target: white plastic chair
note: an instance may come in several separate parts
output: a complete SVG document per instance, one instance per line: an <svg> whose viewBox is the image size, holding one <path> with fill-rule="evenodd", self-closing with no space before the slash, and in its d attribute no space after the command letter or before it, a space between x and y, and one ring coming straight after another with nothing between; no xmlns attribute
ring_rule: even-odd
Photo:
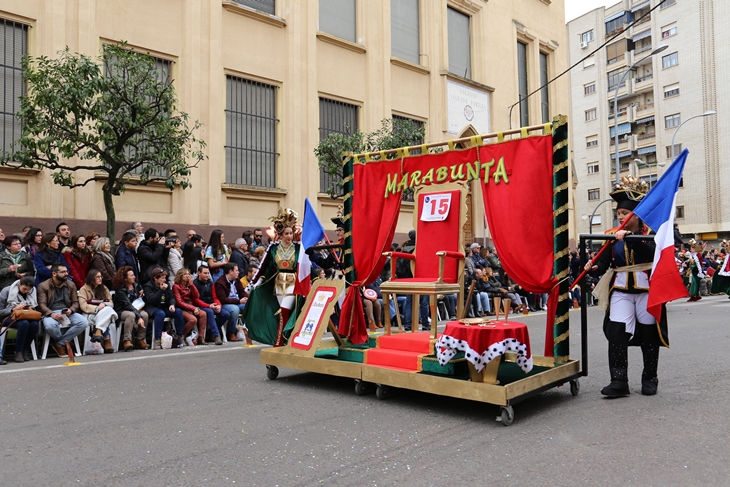
<svg viewBox="0 0 730 487"><path fill-rule="evenodd" d="M6 344L7 340L14 340L17 334L17 330L11 328L6 331L7 332L0 336L0 358L4 357L4 348ZM36 346L35 337L30 345L31 352L34 360L38 360ZM13 336L9 336L12 332Z"/></svg>
<svg viewBox="0 0 730 487"><path fill-rule="evenodd" d="M50 335L44 331L44 337L43 352L41 357L42 361L46 359L48 349L50 342ZM73 340L76 347L76 355L80 356L84 354L79 345L78 336L76 336ZM71 327L70 326L60 327L62 331ZM86 329L87 336L89 332L88 325Z"/></svg>

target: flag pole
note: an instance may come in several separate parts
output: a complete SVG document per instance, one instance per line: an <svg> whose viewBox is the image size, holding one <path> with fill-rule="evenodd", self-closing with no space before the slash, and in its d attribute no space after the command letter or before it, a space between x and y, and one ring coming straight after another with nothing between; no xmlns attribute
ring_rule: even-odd
<svg viewBox="0 0 730 487"><path fill-rule="evenodd" d="M592 266L594 262L598 260L598 259L606 249L611 242L612 241L607 240L599 250L596 255L594 259L589 260L588 263ZM570 288L571 291L575 289L588 272L589 271L584 268L581 274L577 277L573 283ZM632 211L616 231L617 232L623 229L624 227L634 215Z"/></svg>

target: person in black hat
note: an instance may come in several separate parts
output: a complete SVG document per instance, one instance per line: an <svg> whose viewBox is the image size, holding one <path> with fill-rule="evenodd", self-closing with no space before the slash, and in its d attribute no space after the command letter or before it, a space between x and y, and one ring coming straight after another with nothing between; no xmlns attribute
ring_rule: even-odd
<svg viewBox="0 0 730 487"><path fill-rule="evenodd" d="M607 397L620 397L630 394L628 383L628 346L641 346L644 364L641 393L645 395L656 395L658 382L657 373L660 346L669 346L666 324L666 309L662 307L662 318L658 326L655 319L647 310L650 273L655 250L655 241L627 242L623 237L633 234L647 234L643 222L632 212L649 188L647 184L629 176L622 178L622 184L615 186L611 196L617 203L618 222L622 224L629 219L621 231L610 230L616 237L596 263L588 262L585 267L587 271L596 271L600 274L606 273L597 287L597 291L603 285L604 295L599 297L599 307L606 310L604 321L604 333L608 341L608 353L611 382L600 392Z"/></svg>

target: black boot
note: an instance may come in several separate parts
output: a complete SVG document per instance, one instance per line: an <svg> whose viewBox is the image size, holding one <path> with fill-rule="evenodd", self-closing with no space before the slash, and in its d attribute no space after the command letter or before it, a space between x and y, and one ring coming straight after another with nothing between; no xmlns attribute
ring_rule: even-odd
<svg viewBox="0 0 730 487"><path fill-rule="evenodd" d="M659 353L659 344L642 344L641 347L643 355L644 367L642 375L642 387L641 391L642 395L656 395L658 383L657 373Z"/></svg>
<svg viewBox="0 0 730 487"><path fill-rule="evenodd" d="M626 343L617 342L613 341L609 341L609 345L608 349L609 355L609 366L611 377L611 383L602 389L601 393L609 398L622 397L630 394L627 371L628 367L628 347Z"/></svg>

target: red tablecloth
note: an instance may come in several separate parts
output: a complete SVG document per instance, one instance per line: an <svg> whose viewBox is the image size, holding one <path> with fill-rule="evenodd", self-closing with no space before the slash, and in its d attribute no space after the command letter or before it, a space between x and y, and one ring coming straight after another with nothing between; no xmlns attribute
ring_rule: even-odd
<svg viewBox="0 0 730 487"><path fill-rule="evenodd" d="M524 323L499 321L478 325L474 324L466 325L456 321L448 322L436 345L437 357L442 366L448 363L459 350L465 352L465 358L474 365L475 369L479 372L492 360L509 351L515 352L517 356L516 363L527 373L532 369L533 365L530 348L529 335L527 327Z"/></svg>

